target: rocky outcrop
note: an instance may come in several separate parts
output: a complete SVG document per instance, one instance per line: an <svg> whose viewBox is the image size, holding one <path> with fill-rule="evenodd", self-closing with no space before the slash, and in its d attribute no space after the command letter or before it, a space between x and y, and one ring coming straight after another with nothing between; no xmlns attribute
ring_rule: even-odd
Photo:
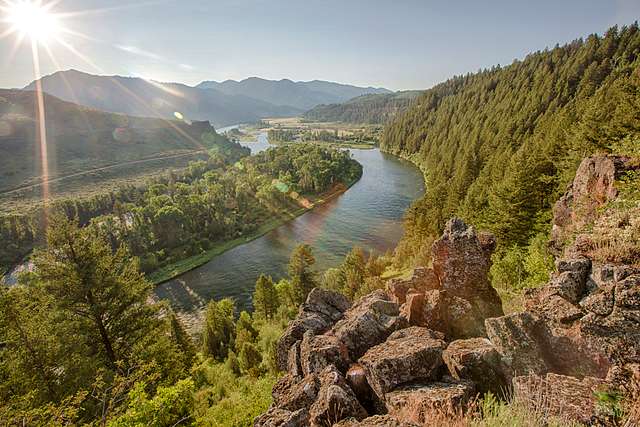
<svg viewBox="0 0 640 427"><path fill-rule="evenodd" d="M471 338L473 339L457 340L450 343L443 353L443 359L452 377L457 380L466 380L472 383L480 394L491 392L495 395L503 395L509 386L509 382L505 375L505 369L500 354L492 343L487 338Z"/></svg>
<svg viewBox="0 0 640 427"><path fill-rule="evenodd" d="M442 364L442 352L446 346L442 334L421 327L411 327L392 333L387 341L368 350L366 354L358 362L364 367L368 382L380 400L384 402L386 393L392 390L399 385L410 382L417 381L429 382L438 378Z"/></svg>
<svg viewBox="0 0 640 427"><path fill-rule="evenodd" d="M290 349L299 341L301 341L306 331L310 331L315 335L323 332L330 328L336 321L342 318L343 314L350 306L348 299L344 296L336 292L320 288L315 288L309 294L305 303L301 306L297 317L289 325L277 343L276 362L280 370L287 370L290 354Z"/></svg>
<svg viewBox="0 0 640 427"><path fill-rule="evenodd" d="M597 155L583 160L578 169L574 180L565 193L555 205L553 211L552 246L560 254L565 248L565 242L572 233L582 228L595 218L598 208L617 197L618 191L614 183L625 173L639 168L638 164L628 157L607 155ZM568 254L572 254L574 248L569 248Z"/></svg>
<svg viewBox="0 0 640 427"><path fill-rule="evenodd" d="M486 336L484 321L487 318L501 316L503 312L501 301L496 291L490 284L487 275L491 266L491 255L495 247L495 238L489 233L478 233L457 217L447 222L443 236L432 245L432 268L424 268L416 269L412 277L406 280L392 280L387 285L387 290L393 301L402 304L401 312L411 326L420 326L443 332L448 339L466 338Z"/></svg>
<svg viewBox="0 0 640 427"><path fill-rule="evenodd" d="M356 360L361 356L371 347L385 341L388 336L395 331L404 327L406 320L400 316L399 306L391 300L384 291L380 290L362 298L351 307L344 315L343 319L336 323L329 333L335 337L345 346L352 361Z"/></svg>
<svg viewBox="0 0 640 427"><path fill-rule="evenodd" d="M547 414L568 422L578 422L590 425L598 423L598 407L596 392L605 390L605 381L601 379L586 377L582 379L550 373L543 376L535 375L521 376L513 379L514 393L517 397L518 401L527 406L533 411Z"/></svg>
<svg viewBox="0 0 640 427"><path fill-rule="evenodd" d="M389 393L386 398L386 406L389 414L399 421L414 422L425 425L431 414L435 413L456 414L462 413L464 406L474 394L474 385L469 382L433 382L424 385L414 384L400 387Z"/></svg>
<svg viewBox="0 0 640 427"><path fill-rule="evenodd" d="M345 298L330 291L314 290L278 344L278 365L289 372L273 388L274 403L267 413L256 419L255 426L287 425L408 426L425 424L431 412L462 414L469 400L488 392L502 396L512 396L542 413L584 423L603 423L594 393L601 390L640 394L640 268L628 265L597 262L577 250L565 250L546 286L526 291L523 311L504 315L499 297L487 278L496 241L490 234L477 232L458 218L448 222L442 237L433 244L431 268L417 268L409 279L395 279L387 282L386 291L378 290L349 305ZM573 186L557 207L555 232L572 230L572 225L583 212L576 208L576 200L602 204L616 195L613 181L625 159L603 157L584 162Z"/></svg>

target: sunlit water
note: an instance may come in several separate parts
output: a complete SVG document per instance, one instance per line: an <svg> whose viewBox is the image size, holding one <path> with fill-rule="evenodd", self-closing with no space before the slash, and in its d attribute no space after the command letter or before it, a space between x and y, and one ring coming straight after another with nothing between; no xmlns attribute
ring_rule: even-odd
<svg viewBox="0 0 640 427"><path fill-rule="evenodd" d="M368 251L384 252L394 247L402 235L402 215L412 201L422 195L424 188L421 172L409 163L375 150L365 150L351 149L352 157L363 165L363 177L344 194L281 226L262 237L228 251L204 265L158 287L155 293L161 298L168 299L177 309L187 311L201 306L209 300L232 296L240 309L250 308L250 301L256 279L262 273L270 275L276 280L285 276L289 257L293 249L300 243L307 243L313 248L317 270L321 271L339 264L346 253L356 244ZM242 144L251 148L254 153L266 149L269 145L265 134L261 134L257 142Z"/></svg>

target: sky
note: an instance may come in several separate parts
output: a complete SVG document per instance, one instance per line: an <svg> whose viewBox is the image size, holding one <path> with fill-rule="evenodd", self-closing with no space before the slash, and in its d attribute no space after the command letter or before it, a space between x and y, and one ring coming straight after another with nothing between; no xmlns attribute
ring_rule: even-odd
<svg viewBox="0 0 640 427"><path fill-rule="evenodd" d="M596 33L602 33L611 26L630 24L640 18L640 0L440 0L165 0L57 0L53 12L62 14L59 20L70 31L61 35L63 43L51 39L47 43L53 61L42 42L38 50L42 75L72 68L94 74L137 76L162 81L194 85L204 80L237 80L253 76L271 79L326 80L365 86L385 87L393 90L426 89L454 75L471 72L498 64L505 65L532 52ZM24 87L34 78L31 42L24 41L14 52L16 34L0 38L0 88ZM5 32L7 23L0 23L0 35Z"/></svg>

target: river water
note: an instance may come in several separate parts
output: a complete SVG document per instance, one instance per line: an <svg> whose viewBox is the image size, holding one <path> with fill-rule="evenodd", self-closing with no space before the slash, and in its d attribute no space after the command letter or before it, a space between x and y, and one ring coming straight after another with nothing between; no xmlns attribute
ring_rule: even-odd
<svg viewBox="0 0 640 427"><path fill-rule="evenodd" d="M158 297L169 300L178 311L190 311L201 307L211 299L234 297L239 309L248 309L256 280L261 273L271 275L276 281L285 276L289 257L293 249L300 243L307 243L313 248L317 270L321 271L339 264L352 247L357 245L368 251L383 252L393 248L402 236L402 219L404 212L414 200L422 195L424 190L423 178L419 170L409 163L376 150L351 149L352 157L363 165L363 177L345 193L323 205L315 208L255 240L230 250L199 267L157 287L156 292ZM242 144L251 148L254 153L268 148L267 136L263 133L258 137L258 141Z"/></svg>

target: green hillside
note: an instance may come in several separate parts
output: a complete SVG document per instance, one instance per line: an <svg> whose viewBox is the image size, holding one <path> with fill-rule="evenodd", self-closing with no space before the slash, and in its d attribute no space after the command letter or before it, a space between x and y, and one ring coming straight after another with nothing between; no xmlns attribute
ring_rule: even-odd
<svg viewBox="0 0 640 427"><path fill-rule="evenodd" d="M303 117L309 120L328 122L363 123L376 124L382 124L387 122L395 116L409 108L414 100L423 92L419 91L404 91L387 94L373 94L360 96L343 103L323 105L317 106L305 113Z"/></svg>
<svg viewBox="0 0 640 427"><path fill-rule="evenodd" d="M451 215L457 214L476 225L494 232L503 246L526 245L539 233L547 231L550 223L551 206L570 181L581 158L589 153L640 144L640 75L638 70L640 49L640 34L637 24L623 29L612 28L603 36L592 35L565 45L534 53L513 64L453 78L425 92L408 111L396 117L385 130L381 144L383 150L410 159L424 170L427 181L427 194L407 212L405 237L398 250L399 254L424 256L431 242Z"/></svg>

